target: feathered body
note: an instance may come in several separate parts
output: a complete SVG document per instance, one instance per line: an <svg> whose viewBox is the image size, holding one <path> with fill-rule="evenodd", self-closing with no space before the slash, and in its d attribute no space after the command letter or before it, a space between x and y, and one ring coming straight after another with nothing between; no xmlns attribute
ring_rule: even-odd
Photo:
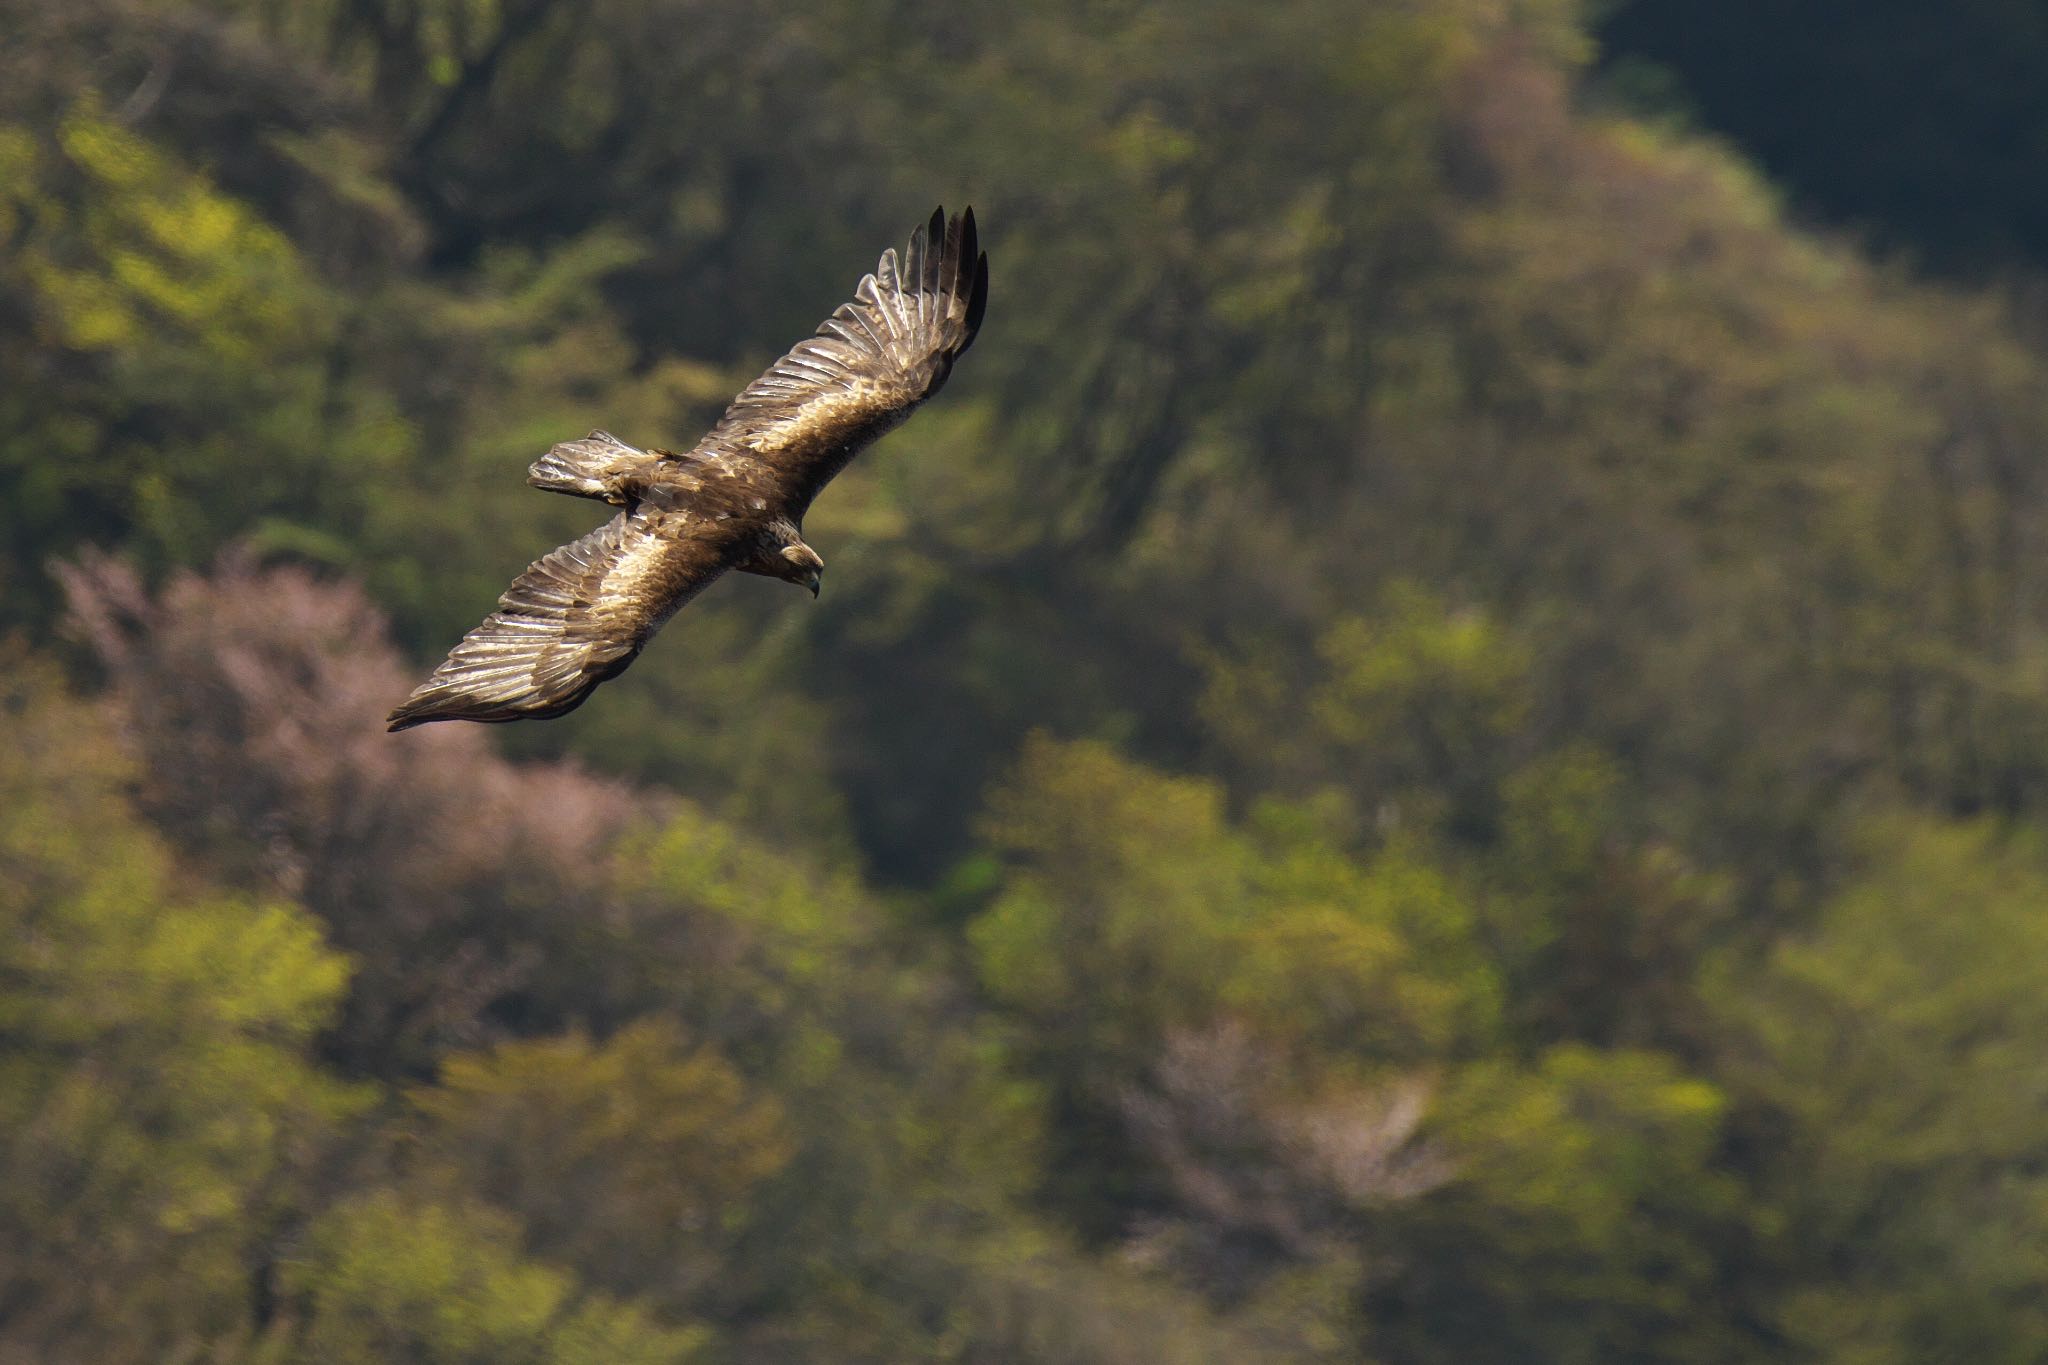
<svg viewBox="0 0 2048 1365"><path fill-rule="evenodd" d="M769 575L816 589L824 561L802 540L802 518L819 491L863 448L900 423L943 385L955 361L975 339L987 301L987 273L970 210L949 221L938 211L913 234L901 263L892 249L823 325L741 392L710 432L686 454L635 448L602 431L554 447L529 469L529 482L543 489L602 500L620 509L608 524L538 560L514 581L493 611L389 718L392 731L436 720L506 721L557 716L575 708L601 683L623 671L661 624L727 569Z"/></svg>

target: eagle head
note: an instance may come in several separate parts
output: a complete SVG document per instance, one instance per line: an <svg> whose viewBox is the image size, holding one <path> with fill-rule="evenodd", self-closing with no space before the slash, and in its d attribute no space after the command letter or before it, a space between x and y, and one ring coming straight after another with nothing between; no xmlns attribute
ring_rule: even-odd
<svg viewBox="0 0 2048 1365"><path fill-rule="evenodd" d="M787 565L787 572L779 575L789 581L809 588L814 598L819 594L824 562L815 550L800 540L781 548L780 557Z"/></svg>

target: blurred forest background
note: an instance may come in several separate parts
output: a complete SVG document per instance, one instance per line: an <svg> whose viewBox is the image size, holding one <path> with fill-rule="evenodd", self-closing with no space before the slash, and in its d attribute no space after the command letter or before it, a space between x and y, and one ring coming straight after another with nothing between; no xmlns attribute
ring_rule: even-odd
<svg viewBox="0 0 2048 1365"><path fill-rule="evenodd" d="M2048 580L2048 8L2034 0L1574 4L1569 0L1055 0L990 8L929 0L0 0L0 1363L44 1363L1443 1362L2024 1362L2048 1355ZM380 719L531 557L591 526L596 509L525 487L528 460L589 426L681 445L938 201L976 206L993 260L988 326L941 399L836 481L808 525L833 570L820 603L768 581L721 582L583 711L553 724L383 734Z"/></svg>

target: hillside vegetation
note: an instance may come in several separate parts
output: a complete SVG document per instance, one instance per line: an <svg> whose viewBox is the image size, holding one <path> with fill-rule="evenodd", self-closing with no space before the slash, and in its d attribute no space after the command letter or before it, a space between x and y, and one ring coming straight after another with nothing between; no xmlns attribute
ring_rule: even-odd
<svg viewBox="0 0 2048 1365"><path fill-rule="evenodd" d="M1729 150L1587 98L1586 18L1567 0L1052 1L993 9L911 0L778 8L726 0L0 0L0 1171L0 1364L1042 1362L2022 1362L2048 1355L2048 837L2048 359L2018 294L1936 287L1788 224L1770 187ZM381 717L530 558L590 526L596 508L525 488L527 461L588 427L683 444L937 202L974 205L992 258L988 323L943 395L832 485L806 527L832 567L820 602L767 581L722 582L576 715L543 725L382 733Z"/></svg>

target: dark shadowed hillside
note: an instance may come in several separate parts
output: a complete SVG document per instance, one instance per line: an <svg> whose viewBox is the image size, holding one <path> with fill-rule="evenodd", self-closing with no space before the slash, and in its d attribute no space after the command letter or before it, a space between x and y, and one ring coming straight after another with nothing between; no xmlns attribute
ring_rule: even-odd
<svg viewBox="0 0 2048 1365"><path fill-rule="evenodd" d="M1747 0L1701 5L1682 0L1624 0L1608 6L1599 34L1618 85L1690 112L1705 127L1730 137L1789 188L1801 208L1945 270L1979 278L2016 265L2048 267L2048 42L2048 7L2035 0L1967 0L1933 7L1908 0Z"/></svg>

